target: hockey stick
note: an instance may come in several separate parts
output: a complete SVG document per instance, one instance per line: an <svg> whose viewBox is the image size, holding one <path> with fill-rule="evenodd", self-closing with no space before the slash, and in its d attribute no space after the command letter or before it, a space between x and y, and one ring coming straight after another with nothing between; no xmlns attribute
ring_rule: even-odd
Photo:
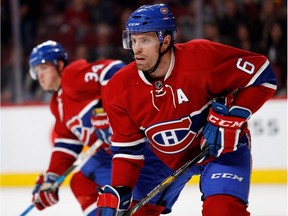
<svg viewBox="0 0 288 216"><path fill-rule="evenodd" d="M88 150L81 154L79 156L77 159L64 173L52 184L51 189L52 190L56 190L65 179L74 169L80 165L84 164L90 157L103 143L102 141L98 139ZM34 207L35 206L33 202L24 212L20 214L20 216L24 216L28 214Z"/></svg>
<svg viewBox="0 0 288 216"><path fill-rule="evenodd" d="M165 189L170 185L183 174L190 168L193 166L208 154L209 148L208 144L207 146L206 144L205 146L201 152L192 159L187 162L176 171L172 174L169 176L152 190L143 198L140 201L140 202L135 205L130 209L126 212L125 211L124 216L130 216L132 215L146 204L154 197Z"/></svg>

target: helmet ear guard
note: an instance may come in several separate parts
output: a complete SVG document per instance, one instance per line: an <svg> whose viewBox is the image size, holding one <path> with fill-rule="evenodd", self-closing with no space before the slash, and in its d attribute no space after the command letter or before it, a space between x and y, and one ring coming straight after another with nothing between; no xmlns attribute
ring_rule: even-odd
<svg viewBox="0 0 288 216"><path fill-rule="evenodd" d="M122 36L123 49L131 49L131 34L151 32L156 32L160 43L162 43L166 34L170 34L172 38L172 43L174 43L176 35L176 24L174 16L167 5L163 4L157 4L153 5L144 5L139 8L131 14L126 23L126 30L123 31Z"/></svg>
<svg viewBox="0 0 288 216"><path fill-rule="evenodd" d="M68 64L68 55L61 45L55 41L49 40L47 41L42 43L33 48L33 49L29 57L29 66L30 64L29 72L32 78L32 79L37 80L37 71L33 68L40 64L47 63L45 62L50 62L56 67L58 67L58 61L61 60L63 61L65 66Z"/></svg>

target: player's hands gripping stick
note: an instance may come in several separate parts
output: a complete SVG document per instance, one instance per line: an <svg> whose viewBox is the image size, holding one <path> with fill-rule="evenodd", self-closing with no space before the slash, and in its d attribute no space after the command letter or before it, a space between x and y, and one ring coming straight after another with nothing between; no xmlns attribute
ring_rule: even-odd
<svg viewBox="0 0 288 216"><path fill-rule="evenodd" d="M236 151L238 146L239 136L242 128L245 123L251 115L251 111L250 110L235 106L231 107L230 110L224 105L213 101L212 107L209 112L207 120L208 120L207 124L204 126L203 133L204 137L201 143L201 148L203 148L204 140L205 138L209 146L209 154L212 156L218 157L222 154L229 152Z"/></svg>
<svg viewBox="0 0 288 216"><path fill-rule="evenodd" d="M113 187L109 185L105 185L102 189L98 189L100 193L97 203L97 207L98 206L96 215L99 216L120 216L124 214L129 208L131 204L132 200L132 190L128 187L121 187L113 188Z"/></svg>
<svg viewBox="0 0 288 216"><path fill-rule="evenodd" d="M57 203L59 200L58 192L58 188L52 188L53 183L59 178L59 175L52 173L44 173L39 176L34 189L32 193L33 194L32 201L38 210L42 210Z"/></svg>

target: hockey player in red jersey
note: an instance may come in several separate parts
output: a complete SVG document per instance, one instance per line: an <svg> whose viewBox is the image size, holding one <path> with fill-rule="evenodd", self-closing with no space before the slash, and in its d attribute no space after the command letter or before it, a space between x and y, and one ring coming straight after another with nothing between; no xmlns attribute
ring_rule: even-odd
<svg viewBox="0 0 288 216"><path fill-rule="evenodd" d="M272 97L276 89L276 80L270 64L266 57L261 55L206 40L192 40L182 44L175 43L176 27L174 16L168 7L164 4L142 6L132 13L128 19L123 35L123 45L125 49L132 49L135 61L126 66L113 76L106 87L106 110L113 133L111 140L111 149L113 153L112 180L111 185L105 185L97 203L98 207L97 215L117 215L132 206L127 203L136 182L140 179L139 174L144 163L143 155L147 148L145 142L147 137L150 143L149 147L166 165L175 170L199 153L206 142L209 147L209 155L200 163L190 169L185 173L191 176L200 175L200 185L203 203L202 216L245 216L250 214L247 210L251 170L250 134L247 126L247 122L252 114L256 112L268 99Z"/></svg>
<svg viewBox="0 0 288 216"><path fill-rule="evenodd" d="M74 162L84 146L90 146L96 142L97 138L103 141L103 144L91 158L85 163L81 170L75 173L70 182L72 191L80 204L82 209L87 216L95 215L96 203L98 195L96 188L109 183L111 178L111 152L107 149L107 145L110 145L110 135L108 121L105 112L95 112L95 110L103 110L103 96L106 84L113 74L125 65L121 60L100 60L90 63L85 60L77 60L68 64L68 55L59 43L50 40L40 44L33 49L29 59L30 69L30 73L33 79L37 79L44 91L49 91L53 93L50 105L51 111L55 118L55 125L54 129L55 133L54 146L50 161L49 167L46 172L40 175L37 181L36 186L33 192L33 202L38 210L42 210L57 203L59 199L58 194L58 188L54 191L49 190L51 186Z"/></svg>

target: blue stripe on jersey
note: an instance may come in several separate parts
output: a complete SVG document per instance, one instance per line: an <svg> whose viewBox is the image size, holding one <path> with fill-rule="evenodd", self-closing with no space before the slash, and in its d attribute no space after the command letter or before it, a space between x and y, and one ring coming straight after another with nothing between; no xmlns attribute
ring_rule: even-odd
<svg viewBox="0 0 288 216"><path fill-rule="evenodd" d="M137 155L143 155L145 151L145 149L146 143L144 142L142 143L141 143L135 146L123 147L111 146L111 150L113 153L114 154L120 154Z"/></svg>
<svg viewBox="0 0 288 216"><path fill-rule="evenodd" d="M273 85L276 85L277 83L277 81L271 65L270 63L265 69L255 81L255 82L251 85L254 86L260 85L264 83L269 83Z"/></svg>
<svg viewBox="0 0 288 216"><path fill-rule="evenodd" d="M79 154L82 150L83 146L81 145L70 144L61 142L57 142L56 144L55 142L55 147L67 149L76 153L77 154Z"/></svg>
<svg viewBox="0 0 288 216"><path fill-rule="evenodd" d="M120 69L126 65L125 63L121 62L118 64L113 65L105 75L103 80L108 80Z"/></svg>

